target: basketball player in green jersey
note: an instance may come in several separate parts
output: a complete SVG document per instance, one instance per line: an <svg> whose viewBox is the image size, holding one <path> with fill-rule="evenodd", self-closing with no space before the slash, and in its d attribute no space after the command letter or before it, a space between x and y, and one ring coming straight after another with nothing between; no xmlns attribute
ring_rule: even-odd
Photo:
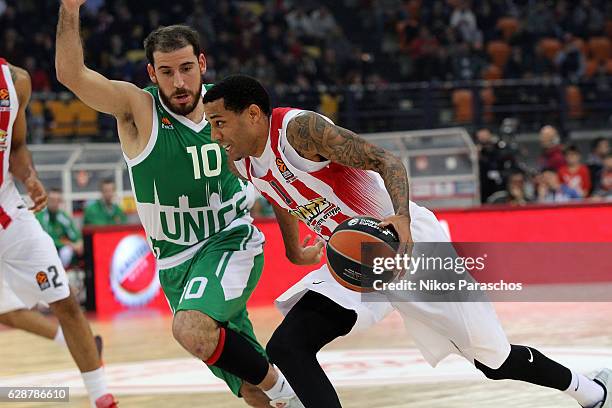
<svg viewBox="0 0 612 408"><path fill-rule="evenodd" d="M254 199L254 187L239 180L227 167L226 152L210 139L210 125L205 121L202 97L208 87L201 84L207 61L200 51L198 33L186 26L171 26L154 30L145 41L145 50L149 63L147 69L154 86L143 90L130 83L109 80L85 66L79 26L79 9L86 0L62 0L56 37L56 69L58 80L94 110L113 115L116 119L120 141L128 167L139 215L158 264L160 282L174 315L172 331L175 338L186 350L206 363L215 375L225 381L233 392L252 406L302 407L285 378L268 362L264 349L256 340L246 309L246 303L260 277L263 265L263 234L252 225L249 211Z"/></svg>

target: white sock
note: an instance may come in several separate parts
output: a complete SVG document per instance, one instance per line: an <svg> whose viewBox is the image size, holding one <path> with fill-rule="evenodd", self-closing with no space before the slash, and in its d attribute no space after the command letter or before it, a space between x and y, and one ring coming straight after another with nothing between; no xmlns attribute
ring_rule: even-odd
<svg viewBox="0 0 612 408"><path fill-rule="evenodd" d="M95 370L81 373L81 375L93 407L95 407L95 401L100 397L108 393L107 388L107 384L103 366Z"/></svg>
<svg viewBox="0 0 612 408"><path fill-rule="evenodd" d="M280 398L285 398L294 397L295 393L282 373L277 369L278 377L277 381L272 388L263 392L272 400Z"/></svg>
<svg viewBox="0 0 612 408"><path fill-rule="evenodd" d="M62 346L66 347L67 345L66 341L65 340L61 326L58 325L58 328L55 336L53 340L53 341Z"/></svg>
<svg viewBox="0 0 612 408"><path fill-rule="evenodd" d="M569 388L564 392L575 399L582 407L589 408L602 401L604 397L604 391L603 387L594 381L579 373L572 372L572 380Z"/></svg>

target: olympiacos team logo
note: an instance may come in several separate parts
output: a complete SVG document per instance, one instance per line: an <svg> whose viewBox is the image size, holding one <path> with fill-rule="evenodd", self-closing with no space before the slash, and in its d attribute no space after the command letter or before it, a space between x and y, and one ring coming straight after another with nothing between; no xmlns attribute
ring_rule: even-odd
<svg viewBox="0 0 612 408"><path fill-rule="evenodd" d="M139 235L129 235L121 240L115 249L111 262L110 280L112 292L117 300L124 305L130 307L134 307L143 306L151 302L155 298L159 291L160 287L155 259L145 239Z"/></svg>

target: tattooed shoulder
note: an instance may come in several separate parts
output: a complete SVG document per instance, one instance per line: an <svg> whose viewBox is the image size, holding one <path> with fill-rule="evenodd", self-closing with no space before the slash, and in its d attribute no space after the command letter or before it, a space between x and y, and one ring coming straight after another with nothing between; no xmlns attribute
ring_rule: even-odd
<svg viewBox="0 0 612 408"><path fill-rule="evenodd" d="M308 111L304 111L296 116L288 123L286 132L287 140L296 151L305 158L313 158L319 156L323 156L318 147L320 145L326 125L329 124L326 120L316 113Z"/></svg>
<svg viewBox="0 0 612 408"><path fill-rule="evenodd" d="M365 169L377 170L385 156L386 152L382 149L367 142L352 131L336 125L317 113L311 112L304 112L290 121L287 130L287 138L295 149L310 155L319 155L344 165Z"/></svg>

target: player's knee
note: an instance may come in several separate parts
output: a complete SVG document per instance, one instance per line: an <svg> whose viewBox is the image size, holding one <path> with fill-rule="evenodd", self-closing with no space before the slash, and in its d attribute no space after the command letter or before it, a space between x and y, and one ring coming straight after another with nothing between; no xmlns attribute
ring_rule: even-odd
<svg viewBox="0 0 612 408"><path fill-rule="evenodd" d="M496 369L491 368L483 364L478 361L475 361L475 365L477 369L481 371L488 379L495 380L500 380L508 378L504 365Z"/></svg>
<svg viewBox="0 0 612 408"><path fill-rule="evenodd" d="M243 383L240 389L240 393L244 400L247 405L257 408L266 408L270 406L269 404L270 400L263 392L262 390L255 386L251 384L247 383Z"/></svg>
<svg viewBox="0 0 612 408"><path fill-rule="evenodd" d="M276 331L266 346L266 352L268 355L271 362L281 367L283 366L286 361L290 361L292 358L292 354L302 351L299 345L295 342L289 342L283 334L282 332Z"/></svg>
<svg viewBox="0 0 612 408"><path fill-rule="evenodd" d="M212 354L217 346L219 335L219 324L212 318L198 311L190 310L177 312L173 320L172 332L175 339L185 349L195 356L203 360L208 359Z"/></svg>

